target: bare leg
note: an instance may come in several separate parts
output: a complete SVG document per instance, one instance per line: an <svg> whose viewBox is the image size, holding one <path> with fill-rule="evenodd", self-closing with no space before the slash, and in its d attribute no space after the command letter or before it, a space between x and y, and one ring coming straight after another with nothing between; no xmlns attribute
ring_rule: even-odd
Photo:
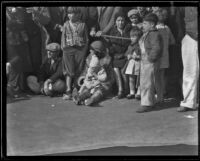
<svg viewBox="0 0 200 161"><path fill-rule="evenodd" d="M135 86L136 80L136 76L130 75L129 76L129 83L130 93L131 95L135 95Z"/></svg>
<svg viewBox="0 0 200 161"><path fill-rule="evenodd" d="M122 93L123 91L122 78L119 68L114 68L114 69L116 76L118 87L118 94Z"/></svg>

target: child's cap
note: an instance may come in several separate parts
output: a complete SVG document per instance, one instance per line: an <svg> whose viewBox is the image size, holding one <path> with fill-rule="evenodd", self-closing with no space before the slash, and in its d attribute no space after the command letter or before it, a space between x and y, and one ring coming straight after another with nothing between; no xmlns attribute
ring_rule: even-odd
<svg viewBox="0 0 200 161"><path fill-rule="evenodd" d="M51 43L46 46L46 50L54 52L62 50L61 49L61 48L59 44L57 43Z"/></svg>
<svg viewBox="0 0 200 161"><path fill-rule="evenodd" d="M133 16L138 18L139 16L138 10L137 9L133 9L128 12L128 16L129 18Z"/></svg>
<svg viewBox="0 0 200 161"><path fill-rule="evenodd" d="M90 48L100 53L104 53L106 50L105 46L104 46L103 42L99 41L95 41L91 43Z"/></svg>
<svg viewBox="0 0 200 161"><path fill-rule="evenodd" d="M157 15L153 13L151 13L147 14L144 18L143 21L154 22L152 23L157 24L158 20L158 19Z"/></svg>

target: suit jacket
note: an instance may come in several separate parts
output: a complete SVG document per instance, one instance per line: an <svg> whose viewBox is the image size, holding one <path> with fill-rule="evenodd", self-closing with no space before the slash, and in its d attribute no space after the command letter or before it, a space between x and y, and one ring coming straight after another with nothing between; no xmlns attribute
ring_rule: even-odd
<svg viewBox="0 0 200 161"><path fill-rule="evenodd" d="M144 44L145 50L148 56L148 60L153 63L154 62L158 61L158 60L161 56L163 48L163 45L162 38L157 29L152 29L152 30L148 32L146 36L144 38Z"/></svg>
<svg viewBox="0 0 200 161"><path fill-rule="evenodd" d="M38 80L41 81L45 81L47 79L51 79L53 83L54 82L57 80L57 79L62 78L63 74L62 69L62 59L60 58L57 59L54 63L51 69L50 68L51 64L51 60L47 58L42 65L41 64L40 70L38 74Z"/></svg>

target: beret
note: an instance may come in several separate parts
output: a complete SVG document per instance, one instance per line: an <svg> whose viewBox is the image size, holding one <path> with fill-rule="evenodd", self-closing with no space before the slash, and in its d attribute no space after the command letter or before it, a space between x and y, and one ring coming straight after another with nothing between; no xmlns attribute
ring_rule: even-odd
<svg viewBox="0 0 200 161"><path fill-rule="evenodd" d="M61 49L60 45L57 43L51 43L46 46L46 50L51 51L60 51Z"/></svg>

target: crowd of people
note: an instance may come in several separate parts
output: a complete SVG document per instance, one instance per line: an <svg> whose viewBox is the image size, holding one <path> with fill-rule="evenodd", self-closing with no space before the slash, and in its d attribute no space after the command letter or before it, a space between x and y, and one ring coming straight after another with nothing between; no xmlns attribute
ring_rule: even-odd
<svg viewBox="0 0 200 161"><path fill-rule="evenodd" d="M114 95L116 99L126 98L131 100L134 99L141 101L141 105L136 111L140 113L149 111L157 105L161 105L168 98L175 98L181 101L180 106L177 111L182 112L197 109L198 103L199 64L198 49L197 7L88 7L6 7L6 43L7 61L6 65L7 81L7 93L8 97L14 97L15 94L21 92L31 92L35 94L40 94L53 97L61 95L64 100L73 100L76 105L81 105L92 106L110 95Z"/></svg>

